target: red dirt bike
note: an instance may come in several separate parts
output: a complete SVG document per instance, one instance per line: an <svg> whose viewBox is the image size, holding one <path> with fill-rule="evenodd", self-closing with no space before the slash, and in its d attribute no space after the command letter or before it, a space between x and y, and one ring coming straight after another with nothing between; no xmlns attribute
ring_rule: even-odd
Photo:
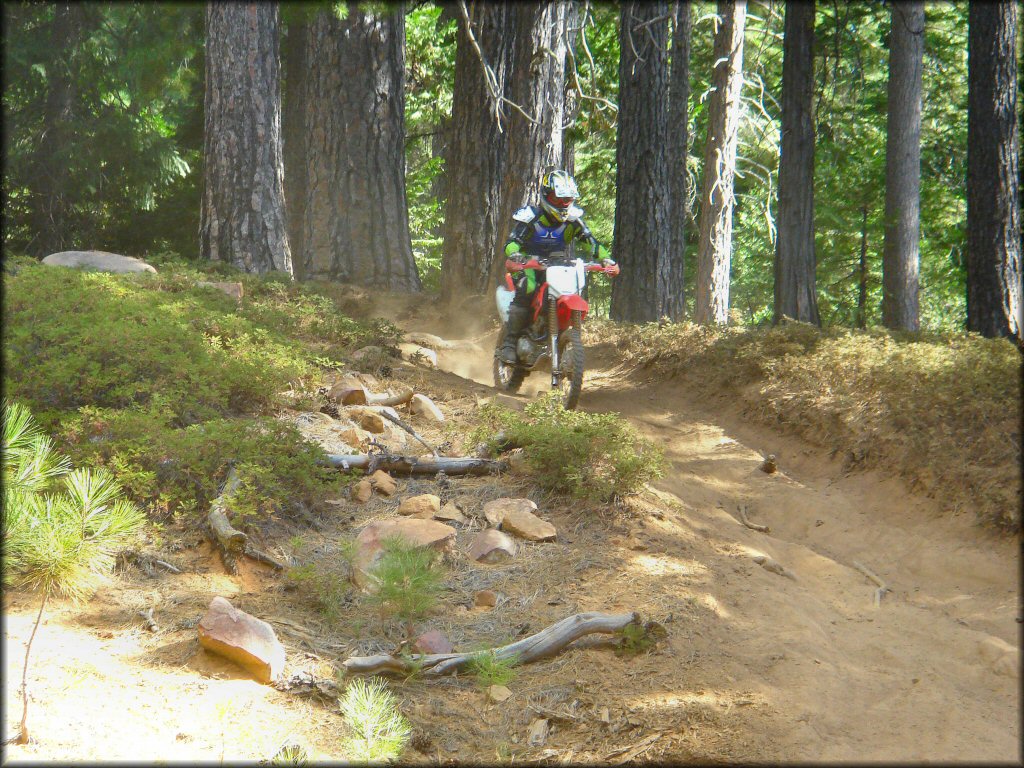
<svg viewBox="0 0 1024 768"><path fill-rule="evenodd" d="M584 370L584 347L582 341L582 325L590 306L580 295L586 283L586 273L600 272L610 276L620 274L617 263L606 266L566 256L564 252L555 252L542 259L534 256L524 263L506 259L506 280L496 289L496 304L503 323L507 323L509 310L515 291L511 273L527 269L546 270L546 282L537 290L532 303L532 321L517 342L518 363L509 365L495 355L493 367L495 387L508 392L517 392L526 376L540 367L550 367L552 388L562 391L562 402L566 409L575 409L581 393ZM504 327L499 334L497 345L501 345L504 335Z"/></svg>

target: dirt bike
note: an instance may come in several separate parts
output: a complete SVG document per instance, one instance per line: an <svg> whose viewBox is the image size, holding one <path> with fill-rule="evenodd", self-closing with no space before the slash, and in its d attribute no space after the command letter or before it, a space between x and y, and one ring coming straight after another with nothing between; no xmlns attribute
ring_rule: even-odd
<svg viewBox="0 0 1024 768"><path fill-rule="evenodd" d="M546 270L546 282L539 287L534 296L530 323L517 342L517 363L511 365L498 358L496 349L493 367L495 387L508 392L517 392L528 374L550 364L552 388L562 391L562 402L566 409L575 409L581 393L584 370L584 349L582 341L582 325L590 306L581 296L588 272L599 272L611 276L619 274L618 264L602 265L567 256L562 252L555 252L543 258L531 257L524 263L506 259L506 280L496 289L496 304L503 323L507 323L509 310L515 291L511 273L527 269ZM504 336L504 327L499 334L497 346L501 346Z"/></svg>

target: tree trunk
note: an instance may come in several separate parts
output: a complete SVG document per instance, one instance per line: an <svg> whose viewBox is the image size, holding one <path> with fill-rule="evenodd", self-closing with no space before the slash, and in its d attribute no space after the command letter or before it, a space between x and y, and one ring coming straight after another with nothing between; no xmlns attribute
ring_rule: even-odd
<svg viewBox="0 0 1024 768"><path fill-rule="evenodd" d="M820 325L815 286L814 211L813 183L814 179L813 56L815 4L811 2L789 2L785 8L784 54L782 89L781 144L776 254L774 268L774 322L778 323L784 317Z"/></svg>
<svg viewBox="0 0 1024 768"><path fill-rule="evenodd" d="M971 3L969 10L969 67L967 215L967 329L989 337L1010 336L1024 341L1024 304L1022 300L1021 231L1019 200L1019 130L1017 106L1017 62L1016 58L1017 4L1006 0L996 3Z"/></svg>
<svg viewBox="0 0 1024 768"><path fill-rule="evenodd" d="M28 743L30 736L27 724L28 703L27 678L31 648L50 594L50 589L47 585L44 589L43 598L33 628L26 646L23 668L21 691L23 702L23 708L18 736L14 739L14 743L23 745Z"/></svg>
<svg viewBox="0 0 1024 768"><path fill-rule="evenodd" d="M577 36L582 28L582 9L580 0L567 0L565 73L563 80L564 96L562 145L561 152L561 167L571 175L575 175L575 160L576 124L580 108L580 100L575 80Z"/></svg>
<svg viewBox="0 0 1024 768"><path fill-rule="evenodd" d="M734 181L739 127L744 33L746 10L745 0L718 0L719 26L715 36L713 58L715 62L712 79L714 90L708 98L708 131L705 145L703 178L701 191L700 236L695 304L695 321L704 324L727 324L728 317Z"/></svg>
<svg viewBox="0 0 1024 768"><path fill-rule="evenodd" d="M68 149L74 126L75 87L70 63L82 37L83 29L83 4L62 2L55 4L50 38L51 46L51 58L47 70L47 94L43 117L43 132L39 142L37 170L33 176L34 188L33 232L35 236L31 251L41 257L64 250L69 241L67 229L67 192L69 159Z"/></svg>
<svg viewBox="0 0 1024 768"><path fill-rule="evenodd" d="M512 228L512 214L522 206L539 201L540 180L545 171L561 165L566 40L567 4L556 0L540 4L520 3L513 5L514 39L509 97L522 111L510 106L508 125L508 150L499 234L499 246L505 242ZM500 257L492 261L491 278L495 281L504 271L504 259Z"/></svg>
<svg viewBox="0 0 1024 768"><path fill-rule="evenodd" d="M481 57L492 70L498 94L505 95L510 63L509 37L511 9L507 3L470 3L468 31L466 20L459 17L451 124L445 162L447 186L442 254L441 295L445 301L465 294L489 291L491 267L500 249L501 209L508 137L502 108L489 90Z"/></svg>
<svg viewBox="0 0 1024 768"><path fill-rule="evenodd" d="M867 300L868 287L867 282L868 278L867 255L868 233L868 207L865 203L862 208L862 224L861 241L858 270L858 293L856 317L856 328L866 328Z"/></svg>
<svg viewBox="0 0 1024 768"><path fill-rule="evenodd" d="M306 278L306 267L303 257L305 250L303 242L306 196L306 178L307 126L305 120L307 112L307 95L306 91L308 64L307 59L309 23L305 18L296 18L290 23L286 34L283 54L285 75L284 80L283 111L283 154L288 236L293 258L293 272L296 279L301 280Z"/></svg>
<svg viewBox="0 0 1024 768"><path fill-rule="evenodd" d="M231 263L247 272L292 271L285 216L281 131L278 5L270 3L210 3L206 12L206 92L205 97L204 184L200 238L203 258Z"/></svg>
<svg viewBox="0 0 1024 768"><path fill-rule="evenodd" d="M914 331L919 329L920 165L920 148L924 35L924 3L920 0L892 4L890 32L886 164L885 232L883 251L883 323L887 328Z"/></svg>
<svg viewBox="0 0 1024 768"><path fill-rule="evenodd" d="M689 189L687 169L688 139L689 64L692 26L689 0L675 0L674 5L668 116L668 142L670 201L670 234L669 273L665 314L672 320L681 320L685 311L685 258L687 225L689 217Z"/></svg>
<svg viewBox="0 0 1024 768"><path fill-rule="evenodd" d="M411 249L405 183L404 128L404 14L401 4L368 11L350 1L346 18L341 21L331 9L321 12L310 25L308 53L307 143L307 182L303 242L306 273L309 278L331 280L400 291L417 291L422 288Z"/></svg>
<svg viewBox="0 0 1024 768"><path fill-rule="evenodd" d="M668 6L666 2L633 2L622 2L620 16L619 107L616 143L617 184L614 229L614 252L624 265L622 274L613 282L610 315L613 319L637 322L656 320L667 312L668 303L670 231L668 161L664 150L668 141Z"/></svg>

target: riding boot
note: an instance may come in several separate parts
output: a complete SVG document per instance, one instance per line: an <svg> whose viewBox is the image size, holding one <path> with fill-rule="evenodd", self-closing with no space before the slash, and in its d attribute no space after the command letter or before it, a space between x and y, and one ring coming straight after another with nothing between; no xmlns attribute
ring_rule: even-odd
<svg viewBox="0 0 1024 768"><path fill-rule="evenodd" d="M513 304L509 309L509 315L504 339L498 353L498 357L504 362L511 365L516 363L518 359L516 348L518 339L526 328L529 322L531 308L518 306Z"/></svg>

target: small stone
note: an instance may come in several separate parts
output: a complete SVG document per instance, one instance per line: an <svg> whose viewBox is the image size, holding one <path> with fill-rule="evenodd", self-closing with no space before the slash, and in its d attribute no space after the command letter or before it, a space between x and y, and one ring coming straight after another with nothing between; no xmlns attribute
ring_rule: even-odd
<svg viewBox="0 0 1024 768"><path fill-rule="evenodd" d="M483 507L484 516L490 525L496 527L500 527L505 516L510 511L517 510L531 513L537 509L537 505L529 499L523 498L500 498L485 503Z"/></svg>
<svg viewBox="0 0 1024 768"><path fill-rule="evenodd" d="M340 438L348 445L354 447L360 447L366 445L369 441L371 436L368 432L357 427L350 427L339 432Z"/></svg>
<svg viewBox="0 0 1024 768"><path fill-rule="evenodd" d="M371 411L364 411L358 417L360 426L368 432L379 434L383 433L386 429L383 417L378 414Z"/></svg>
<svg viewBox="0 0 1024 768"><path fill-rule="evenodd" d="M519 537L531 541L541 541L554 540L557 534L555 526L531 513L520 509L507 511L501 522L501 529Z"/></svg>
<svg viewBox="0 0 1024 768"><path fill-rule="evenodd" d="M447 502L434 517L435 519L454 522L465 525L469 522L467 519L453 502Z"/></svg>
<svg viewBox="0 0 1024 768"><path fill-rule="evenodd" d="M436 423L443 423L445 418L442 412L432 400L424 395L420 394L415 394L410 401L409 405L410 411L413 415L422 415Z"/></svg>
<svg viewBox="0 0 1024 768"><path fill-rule="evenodd" d="M474 599L474 603L476 607L495 607L497 602L497 594L491 590L484 590L476 592Z"/></svg>
<svg viewBox="0 0 1024 768"><path fill-rule="evenodd" d="M420 635L414 642L412 646L412 650L417 653L426 654L437 654L452 653L454 649L450 641L443 633L438 630L430 630Z"/></svg>
<svg viewBox="0 0 1024 768"><path fill-rule="evenodd" d="M244 296L244 291L243 284L239 282L218 282L198 281L196 284L201 287L210 287L218 290L233 298L240 302Z"/></svg>
<svg viewBox="0 0 1024 768"><path fill-rule="evenodd" d="M367 401L367 395L366 390L360 381L350 378L346 378L332 386L327 394L327 398L337 403L344 405L364 405Z"/></svg>
<svg viewBox="0 0 1024 768"><path fill-rule="evenodd" d="M476 534L469 544L468 553L473 560L489 564L505 561L514 557L516 553L516 545L514 540L506 534L496 529L490 528Z"/></svg>
<svg viewBox="0 0 1024 768"><path fill-rule="evenodd" d="M775 454L768 454L759 468L764 472L770 474L777 472L777 464Z"/></svg>
<svg viewBox="0 0 1024 768"><path fill-rule="evenodd" d="M397 491L397 483L390 475L382 470L376 470L369 478L370 483L372 484L373 488L383 495L390 497Z"/></svg>
<svg viewBox="0 0 1024 768"><path fill-rule="evenodd" d="M548 735L549 729L549 721L544 718L537 718L532 721L528 731L528 746L533 747L539 747L543 745Z"/></svg>
<svg viewBox="0 0 1024 768"><path fill-rule="evenodd" d="M425 494L411 497L402 501L398 508L398 514L405 516L423 519L429 519L435 516L440 510L440 498L433 494Z"/></svg>
<svg viewBox="0 0 1024 768"><path fill-rule="evenodd" d="M372 497L373 491L373 487L368 479L363 478L353 486L351 494L352 500L358 503L365 503Z"/></svg>
<svg viewBox="0 0 1024 768"><path fill-rule="evenodd" d="M511 690L505 686L499 685L493 685L488 688L488 696L490 700L496 703L501 703L508 699L512 694Z"/></svg>
<svg viewBox="0 0 1024 768"><path fill-rule="evenodd" d="M225 598L218 596L213 598L206 613L200 621L198 627L199 642L207 650L225 657L250 671L258 682L268 683L281 677L286 659L285 651L269 624L234 607Z"/></svg>

